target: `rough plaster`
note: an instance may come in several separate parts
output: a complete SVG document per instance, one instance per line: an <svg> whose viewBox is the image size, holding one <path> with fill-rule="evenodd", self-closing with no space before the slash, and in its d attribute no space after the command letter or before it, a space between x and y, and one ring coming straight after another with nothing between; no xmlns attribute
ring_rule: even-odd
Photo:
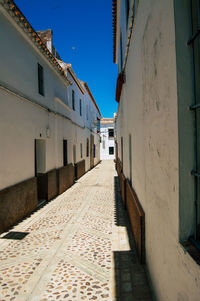
<svg viewBox="0 0 200 301"><path fill-rule="evenodd" d="M76 144L77 152L77 162L83 159L86 160L86 172L90 167L89 157L86 157L86 139L90 137L91 131L95 131L94 123L94 119L100 116L88 93L82 94L77 86L73 83L72 85L74 89L77 102L77 109L74 113L61 104L67 103L71 105L71 88L67 87L66 82L61 78L48 61L29 39L23 31L4 10L0 3L0 35L3 42L0 48L0 56L4 58L0 60L0 84L14 91L20 92L24 97L19 97L5 89L0 88L0 134L1 142L0 155L1 159L0 164L0 170L3 170L3 174L0 174L0 190L30 178L35 175L34 154L34 139L44 139L46 143L46 172L63 166L63 139L68 139L68 163L73 162L72 153L73 144ZM41 96L38 92L37 63L40 63L44 69L44 83L45 97ZM93 160L95 165L100 159L100 150L99 135L93 132L96 149L96 158ZM50 110L58 112L71 119L74 123L67 119L61 116L48 111L26 100L26 98L30 99L49 108ZM79 98L82 98L82 116L80 116L79 108L78 104ZM88 120L86 118L86 105L88 105L90 114ZM83 158L80 155L80 142L83 146ZM60 99L61 103L55 102L55 96ZM13 46L14 44L15 50L13 55Z"/></svg>
<svg viewBox="0 0 200 301"><path fill-rule="evenodd" d="M126 71L126 82L123 87L118 112L117 127L118 152L121 160L121 137L123 137L124 171L125 176L129 178L129 159L128 134L132 134L132 184L137 194L145 213L146 231L146 254L147 264L156 298L160 301L198 301L200 294L200 268L183 248L179 242L180 236L187 236L193 229L192 209L191 204L193 195L192 184L190 176L190 170L193 159L191 152L192 134L188 127L192 122L192 118L187 119L189 112L185 110L191 100L191 58L186 43L189 32L188 27L188 14L186 2L179 1L174 5L174 1L144 1L140 0L129 52ZM184 37L179 34L180 30L184 33ZM179 180L179 173L183 173ZM174 15L176 20L176 28L175 24Z"/></svg>
<svg viewBox="0 0 200 301"><path fill-rule="evenodd" d="M115 151L114 136L113 138L109 138L108 134L108 130L109 128L113 128L114 130L114 123L110 123L112 124L101 124L101 130L100 136L101 136L100 153L100 159L103 160L114 160L115 156ZM109 147L114 147L114 153L113 155L109 155ZM103 148L103 140L105 143L105 148Z"/></svg>

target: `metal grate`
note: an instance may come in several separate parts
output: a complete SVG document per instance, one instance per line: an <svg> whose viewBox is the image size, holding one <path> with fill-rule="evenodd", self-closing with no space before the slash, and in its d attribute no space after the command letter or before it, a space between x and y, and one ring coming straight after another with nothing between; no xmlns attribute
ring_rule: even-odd
<svg viewBox="0 0 200 301"><path fill-rule="evenodd" d="M10 231L10 232L5 235L6 236L0 237L3 239L10 239L17 240L21 240L30 233L28 232L20 232Z"/></svg>

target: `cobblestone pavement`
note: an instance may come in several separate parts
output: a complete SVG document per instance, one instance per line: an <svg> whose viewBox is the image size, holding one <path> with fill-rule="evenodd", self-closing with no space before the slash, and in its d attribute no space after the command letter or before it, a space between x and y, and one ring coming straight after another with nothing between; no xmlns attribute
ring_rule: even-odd
<svg viewBox="0 0 200 301"><path fill-rule="evenodd" d="M114 168L113 161L104 161L82 177L75 185L13 228L11 231L22 232L29 232L22 240L2 238L7 234L3 233L0 237L0 301L14 300L21 301L27 300L36 301L66 300L70 301L87 300L103 300L107 301L118 300L150 301L151 299L145 276L144 269L138 262L126 215L121 206L118 182Z"/></svg>

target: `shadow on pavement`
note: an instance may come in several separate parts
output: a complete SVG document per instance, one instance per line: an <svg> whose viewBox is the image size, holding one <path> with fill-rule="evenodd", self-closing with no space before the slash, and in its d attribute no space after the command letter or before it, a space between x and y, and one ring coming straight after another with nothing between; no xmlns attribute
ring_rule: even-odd
<svg viewBox="0 0 200 301"><path fill-rule="evenodd" d="M115 225L119 227L125 227L128 235L129 244L130 246L129 250L124 250L114 251L114 261L115 283L115 300L120 301L152 301L151 292L148 284L145 270L145 266L141 265L138 258L135 246L134 238L132 233L128 215L127 211L123 207L120 192L119 178L116 175L114 178L115 200Z"/></svg>

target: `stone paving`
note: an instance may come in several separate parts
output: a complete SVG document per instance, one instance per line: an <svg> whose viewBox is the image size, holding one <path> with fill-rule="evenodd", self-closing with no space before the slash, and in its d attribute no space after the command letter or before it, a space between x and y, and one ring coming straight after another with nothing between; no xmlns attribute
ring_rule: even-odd
<svg viewBox="0 0 200 301"><path fill-rule="evenodd" d="M0 234L0 301L14 300L19 301L36 301L66 300L70 301L87 300L102 300L109 301L118 300L127 301L131 300L138 301L152 301L145 274L144 267L139 264L134 246L134 242L130 232L130 228L125 211L122 207L119 192L119 185L114 166L113 161L104 161L87 173L74 185L67 191L50 202L14 227L9 231L24 232L29 232L22 240L2 238L8 233Z"/></svg>

